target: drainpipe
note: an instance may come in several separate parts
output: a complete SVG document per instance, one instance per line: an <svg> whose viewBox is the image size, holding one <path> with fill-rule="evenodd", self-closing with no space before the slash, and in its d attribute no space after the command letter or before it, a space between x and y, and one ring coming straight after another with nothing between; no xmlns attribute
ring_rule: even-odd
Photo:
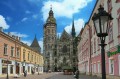
<svg viewBox="0 0 120 79"><path fill-rule="evenodd" d="M92 75L92 66L91 62L92 64L91 53L91 28L89 24L88 23L89 29L89 34L90 46L90 60L89 67L90 65L89 72L90 70L90 75Z"/></svg>

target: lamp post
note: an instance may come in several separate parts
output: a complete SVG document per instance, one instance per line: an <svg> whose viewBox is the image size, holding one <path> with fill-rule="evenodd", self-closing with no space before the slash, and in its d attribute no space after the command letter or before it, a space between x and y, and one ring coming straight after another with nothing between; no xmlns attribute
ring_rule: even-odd
<svg viewBox="0 0 120 79"><path fill-rule="evenodd" d="M38 66L38 76L39 74L39 64Z"/></svg>
<svg viewBox="0 0 120 79"><path fill-rule="evenodd" d="M9 79L8 71L8 67L9 61L7 58L7 75L6 79Z"/></svg>
<svg viewBox="0 0 120 79"><path fill-rule="evenodd" d="M101 47L101 57L102 71L102 79L106 79L106 69L105 66L106 68L105 63L105 49L104 48L106 44L105 43L105 39L107 35L108 37L108 33L109 29L108 31L108 25L111 19L112 20L113 19L111 15L112 14L107 13L101 5L100 4L100 8L98 8L98 13L97 14L95 13L92 18L93 22L94 22L94 26L96 31L97 36L100 38L101 44L99 44Z"/></svg>

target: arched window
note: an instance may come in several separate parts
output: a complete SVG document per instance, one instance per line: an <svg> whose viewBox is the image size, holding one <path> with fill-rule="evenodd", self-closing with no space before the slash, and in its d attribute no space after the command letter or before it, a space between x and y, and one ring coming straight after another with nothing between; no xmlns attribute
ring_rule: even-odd
<svg viewBox="0 0 120 79"><path fill-rule="evenodd" d="M65 53L67 52L67 46L65 44L62 49L62 52Z"/></svg>
<svg viewBox="0 0 120 79"><path fill-rule="evenodd" d="M57 63L57 59L55 59L55 63Z"/></svg>
<svg viewBox="0 0 120 79"><path fill-rule="evenodd" d="M50 33L50 29L48 29L48 35Z"/></svg>
<svg viewBox="0 0 120 79"><path fill-rule="evenodd" d="M64 65L66 62L66 58L64 56L63 61Z"/></svg>

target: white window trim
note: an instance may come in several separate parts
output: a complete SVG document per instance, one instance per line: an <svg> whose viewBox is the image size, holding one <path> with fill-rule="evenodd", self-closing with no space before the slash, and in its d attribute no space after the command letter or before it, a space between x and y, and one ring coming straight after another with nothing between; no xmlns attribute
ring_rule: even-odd
<svg viewBox="0 0 120 79"><path fill-rule="evenodd" d="M113 60L115 59L109 59L109 73L110 75L114 75L114 63L113 66L113 73L111 73L111 60L115 61Z"/></svg>
<svg viewBox="0 0 120 79"><path fill-rule="evenodd" d="M120 74L120 55L118 56L119 68L119 76Z"/></svg>
<svg viewBox="0 0 120 79"><path fill-rule="evenodd" d="M96 72L101 73L101 63L99 62L97 62L98 70L98 71Z"/></svg>

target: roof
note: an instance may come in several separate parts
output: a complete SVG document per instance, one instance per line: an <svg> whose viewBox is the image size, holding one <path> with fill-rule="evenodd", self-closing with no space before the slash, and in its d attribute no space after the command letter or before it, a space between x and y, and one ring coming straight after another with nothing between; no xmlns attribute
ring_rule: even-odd
<svg viewBox="0 0 120 79"><path fill-rule="evenodd" d="M41 48L39 45L38 41L36 37L36 35L30 47L40 47Z"/></svg>

